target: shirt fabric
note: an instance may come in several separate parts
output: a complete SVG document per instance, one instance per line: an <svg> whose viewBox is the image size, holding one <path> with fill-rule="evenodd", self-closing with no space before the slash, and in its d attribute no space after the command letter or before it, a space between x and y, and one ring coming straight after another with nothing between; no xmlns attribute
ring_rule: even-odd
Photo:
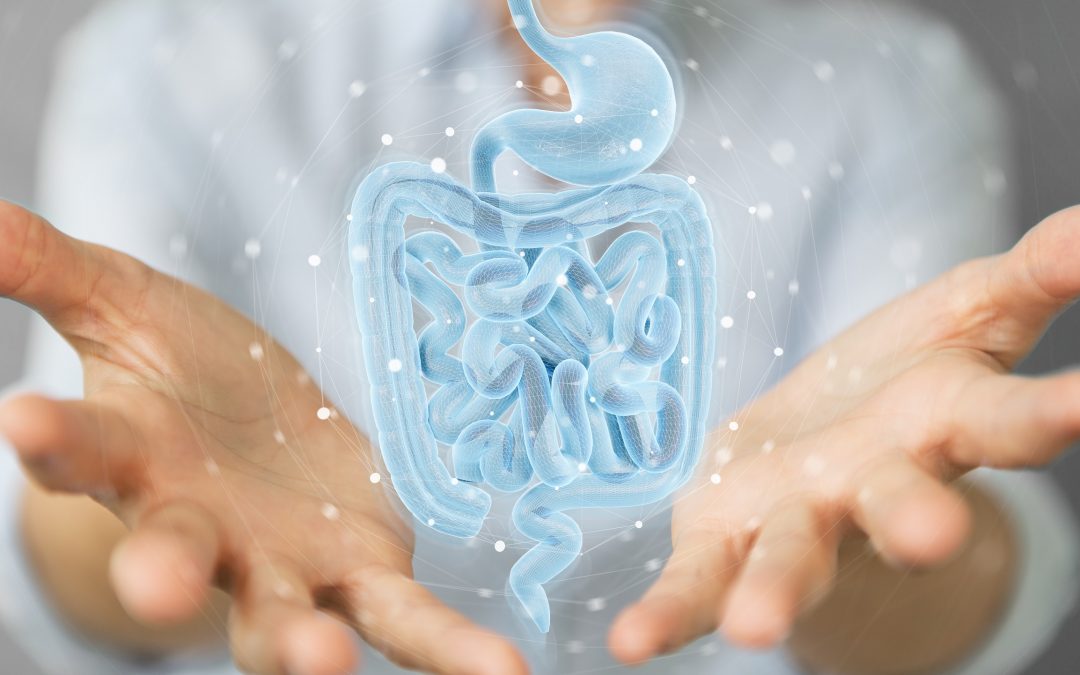
<svg viewBox="0 0 1080 675"><path fill-rule="evenodd" d="M115 247L214 292L264 326L297 356L342 412L369 433L373 428L350 288L346 212L353 190L374 167L392 160L445 158L448 172L464 179L471 135L497 113L532 103L516 85L525 64L497 18L470 0L121 0L102 9L69 38L61 59L42 152L39 210L70 234ZM1005 249L1013 240L1005 118L995 92L952 31L927 17L877 2L806 4L752 0L705 2L642 0L627 11L622 27L661 47L680 85L682 118L673 146L652 170L691 178L710 210L717 250L719 331L711 416L714 424L772 385L807 353L876 306L967 258ZM552 632L543 638L510 611L501 587L516 557L531 545L508 522L512 499L499 498L481 536L464 543L419 529L415 560L416 576L458 611L515 639L537 672L592 672L616 667L605 646L611 619L653 582L671 546L666 506L577 513L588 554L549 587L553 610ZM987 474L985 483L1009 507L1022 543L1022 571L1009 614L961 673L1009 672L1036 656L1071 605L1077 570L1076 526L1048 479L1035 473ZM138 664L85 643L62 627L38 592L17 546L17 471L8 460L1 524L11 543L0 562L13 585L0 598L7 625L50 672L111 673L232 673L223 655ZM713 635L636 672L797 673L782 649L761 653L740 652ZM39 320L34 329L25 387L71 397L81 393L81 371L70 349ZM551 188L509 155L497 164L501 192ZM396 672L368 649L365 672ZM859 364L838 363L855 375Z"/></svg>

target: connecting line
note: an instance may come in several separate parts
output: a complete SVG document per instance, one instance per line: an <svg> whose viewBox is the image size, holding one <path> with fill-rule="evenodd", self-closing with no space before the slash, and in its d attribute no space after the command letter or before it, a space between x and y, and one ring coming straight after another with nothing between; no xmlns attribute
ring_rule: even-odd
<svg viewBox="0 0 1080 675"><path fill-rule="evenodd" d="M661 501L688 480L700 456L711 389L716 289L711 225L699 196L680 178L642 173L668 146L675 122L675 95L670 74L654 50L636 38L613 31L559 39L543 29L529 0L508 0L517 27L530 46L565 77L575 106L566 112L519 110L503 115L482 128L473 144L471 189L421 163L395 163L378 168L363 182L354 199L349 237L356 304L381 451L401 500L421 523L453 537L477 536L491 507L491 496L481 487L521 494L511 515L517 529L537 543L516 562L508 579L509 590L541 632L550 630L550 605L543 586L567 569L581 553L582 534L569 509L639 507ZM555 180L583 187L550 194L500 196L494 184L493 162L507 149ZM465 254L449 236L434 232L404 233L409 215L440 222L476 241L480 253ZM621 235L597 261L589 253L589 239L630 222L655 224L662 238L638 230ZM412 331L414 303L431 319L417 334ZM440 459L439 444L451 447L452 470ZM466 310L477 319L468 326Z"/></svg>

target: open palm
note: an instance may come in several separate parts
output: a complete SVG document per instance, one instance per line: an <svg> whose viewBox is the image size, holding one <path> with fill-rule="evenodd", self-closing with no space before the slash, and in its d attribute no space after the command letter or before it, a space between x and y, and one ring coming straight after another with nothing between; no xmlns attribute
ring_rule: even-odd
<svg viewBox="0 0 1080 675"><path fill-rule="evenodd" d="M766 648L785 638L798 615L822 599L832 585L840 536L852 526L862 530L885 557L909 566L942 562L962 545L971 523L965 501L944 483L979 465L1008 468L1038 465L1051 460L1080 435L1080 372L1036 380L1009 373L1031 350L1052 319L1080 294L1080 208L1055 215L1035 228L1010 253L969 262L877 311L808 358L773 390L745 407L709 441L698 478L677 501L673 515L674 553L659 581L615 623L610 640L615 653L626 662L639 661L678 647L720 625L737 644Z"/></svg>
<svg viewBox="0 0 1080 675"><path fill-rule="evenodd" d="M353 669L357 652L345 627L318 610L333 613L392 659L407 667L446 673L512 673L524 670L520 658L504 640L471 624L412 580L412 531L381 496L387 486L373 483L371 449L365 438L327 403L297 361L260 329L210 295L157 272L122 254L68 238L31 213L0 201L0 293L36 309L79 351L85 372L85 400L61 402L29 395L6 402L0 410L0 430L10 439L30 473L49 489L91 494L134 530L113 555L113 582L119 597L133 617L160 624L180 620L197 613L212 585L220 585L234 597L229 631L235 658L244 669L261 672L336 673Z"/></svg>

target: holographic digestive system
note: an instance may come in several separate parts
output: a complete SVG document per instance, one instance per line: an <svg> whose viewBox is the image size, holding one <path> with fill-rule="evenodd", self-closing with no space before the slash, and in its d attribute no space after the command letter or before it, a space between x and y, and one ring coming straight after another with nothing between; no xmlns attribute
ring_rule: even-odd
<svg viewBox="0 0 1080 675"><path fill-rule="evenodd" d="M479 533L493 501L482 486L502 492L522 492L511 514L516 528L536 544L515 563L507 584L541 632L550 630L550 607L544 586L571 565L582 549L582 529L565 511L586 508L640 507L662 501L690 478L701 452L711 389L716 289L711 227L702 200L683 178L645 173L670 143L676 120L676 96L671 75L656 51L634 36L610 31L560 38L545 31L530 0L508 0L516 27L531 49L563 76L573 100L570 111L516 110L499 116L480 129L471 149L471 189L425 164L402 162L379 167L364 180L353 201L350 240L356 306L380 449L398 495L419 522L442 533L468 539ZM494 163L508 149L542 174L574 187L561 192L505 196L495 190ZM477 253L466 253L446 234L428 230L405 236L405 222L410 215L439 222L475 240ZM663 239L641 230L622 234L594 261L589 240L626 223L652 223ZM414 301L431 319L417 334L413 329Z"/></svg>

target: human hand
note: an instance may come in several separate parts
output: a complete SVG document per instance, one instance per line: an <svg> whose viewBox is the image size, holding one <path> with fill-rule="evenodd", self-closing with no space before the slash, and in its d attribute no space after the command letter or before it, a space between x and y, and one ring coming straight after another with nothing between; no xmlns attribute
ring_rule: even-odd
<svg viewBox="0 0 1080 675"><path fill-rule="evenodd" d="M697 478L678 499L673 510L673 554L656 585L618 618L609 637L613 652L624 662L639 662L676 649L720 626L732 642L747 647L767 648L786 638L796 618L825 596L833 583L839 539L852 527L863 531L886 559L909 567L945 562L961 546L970 528L970 515L964 500L944 483L979 465L1006 468L1036 466L1052 460L1080 435L1080 372L1033 379L1009 373L1031 349L1054 317L1080 294L1080 207L1048 217L1007 254L971 261L880 309L811 355L775 388L733 416L730 425L709 440Z"/></svg>
<svg viewBox="0 0 1080 675"><path fill-rule="evenodd" d="M348 421L334 413L324 420L329 406L297 361L262 330L209 294L154 271L128 256L67 237L24 209L0 201L0 294L30 306L45 317L78 351L84 367L86 400L56 401L25 395L0 405L0 432L12 442L30 475L51 490L93 495L133 530L112 555L111 575L118 598L133 617L156 625L177 622L199 613L213 584L231 593L230 637L233 654L241 668L264 673L339 673L354 670L358 653L346 626L326 616L333 614L401 666L439 673L525 673L523 660L505 640L476 626L444 605L412 579L412 534L369 479L373 469L370 444Z"/></svg>

